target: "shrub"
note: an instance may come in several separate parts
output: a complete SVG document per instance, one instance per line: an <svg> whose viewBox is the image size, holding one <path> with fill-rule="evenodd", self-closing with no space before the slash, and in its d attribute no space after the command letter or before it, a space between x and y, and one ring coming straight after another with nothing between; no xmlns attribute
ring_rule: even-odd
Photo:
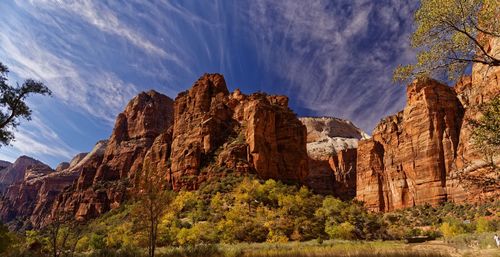
<svg viewBox="0 0 500 257"><path fill-rule="evenodd" d="M94 250L100 250L106 248L106 236L94 233L90 236L89 244L90 248Z"/></svg>
<svg viewBox="0 0 500 257"><path fill-rule="evenodd" d="M334 224L328 225L325 228L325 232L329 235L331 239L341 239L350 240L355 238L355 237L354 233L356 228L351 224L348 222L344 222L338 225Z"/></svg>
<svg viewBox="0 0 500 257"><path fill-rule="evenodd" d="M490 232L495 231L496 229L493 222L489 220L484 217L481 217L477 219L476 230L477 233Z"/></svg>
<svg viewBox="0 0 500 257"><path fill-rule="evenodd" d="M453 223L445 222L440 226L440 230L445 238L450 238L452 237L460 234L464 234L466 232L464 228L460 225L457 223Z"/></svg>
<svg viewBox="0 0 500 257"><path fill-rule="evenodd" d="M4 226L1 222L0 225L0 253L6 252L10 247L13 241L13 240L6 226Z"/></svg>

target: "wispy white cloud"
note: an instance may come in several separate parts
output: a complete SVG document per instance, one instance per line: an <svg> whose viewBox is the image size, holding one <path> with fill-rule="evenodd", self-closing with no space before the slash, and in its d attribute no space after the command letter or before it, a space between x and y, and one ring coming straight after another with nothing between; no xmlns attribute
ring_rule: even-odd
<svg viewBox="0 0 500 257"><path fill-rule="evenodd" d="M123 108L126 103L138 90L133 84L123 82L112 73L107 71L91 70L79 69L77 64L63 57L60 57L42 46L37 39L30 31L19 28L23 24L10 23L1 26L3 32L0 36L0 54L3 56L11 71L22 78L34 78L45 82L53 92L55 96L74 108L92 116L97 117L112 123L117 113Z"/></svg>
<svg viewBox="0 0 500 257"><path fill-rule="evenodd" d="M407 41L412 28L409 20L415 7L415 1L368 1L364 0L346 1L311 1L306 4L302 1L276 1L256 0L249 4L248 17L253 25L257 47L262 50L261 61L268 69L280 74L290 82L288 93L299 98L301 105L321 115L331 115L350 119L369 132L380 118L396 111L404 105L404 89L391 84L392 68L398 63L407 63L413 56Z"/></svg>
<svg viewBox="0 0 500 257"><path fill-rule="evenodd" d="M17 131L15 141L12 142L12 147L23 154L30 156L41 156L46 155L56 157L62 157L68 160L74 156L78 151L74 149L65 143L54 130L47 126L45 122L40 119L39 116L35 116L29 123L22 127Z"/></svg>
<svg viewBox="0 0 500 257"><path fill-rule="evenodd" d="M77 15L90 24L105 32L113 34L124 38L136 46L142 48L148 53L157 54L164 57L175 58L175 55L168 55L167 52L160 47L151 42L137 32L137 30L130 28L116 16L114 12L110 10L104 5L99 4L100 1L82 0L72 1L50 0L30 0L29 3L37 7L46 8L61 11L66 11L73 15ZM18 5L25 1L17 1Z"/></svg>
<svg viewBox="0 0 500 257"><path fill-rule="evenodd" d="M23 123L15 132L15 140L11 142L11 146L3 146L3 149L9 149L9 151L0 151L0 158L2 160L13 161L21 155L26 155L42 159L53 158L66 161L71 159L78 151L70 146L65 142L59 136L47 123L47 121L41 119L41 117L36 111L31 121Z"/></svg>
<svg viewBox="0 0 500 257"><path fill-rule="evenodd" d="M141 1L125 1L127 2L80 0L75 1L55 0L31 0L27 1L15 0L17 4L39 20L47 24L60 27L61 31L68 31L72 28L64 23L71 19L78 19L109 35L120 37L136 48L143 50L149 59L157 59L163 61L168 61L188 73L193 71L187 63L188 57L185 50L186 42L179 42L179 38L173 38L171 32L175 31L175 22L171 14L161 11L166 10L175 14L177 19L181 17L190 22L206 25L213 25L184 9L169 2L163 2L163 9L153 2ZM172 76L168 69L163 69L164 75ZM153 30L144 32L144 26ZM143 13L135 7L140 6Z"/></svg>

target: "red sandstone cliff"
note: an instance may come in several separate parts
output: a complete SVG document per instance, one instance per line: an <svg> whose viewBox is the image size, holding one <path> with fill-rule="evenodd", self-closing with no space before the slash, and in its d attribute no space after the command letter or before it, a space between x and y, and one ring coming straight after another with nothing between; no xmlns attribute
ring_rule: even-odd
<svg viewBox="0 0 500 257"><path fill-rule="evenodd" d="M20 156L15 162L11 164L7 162L2 161L0 164L0 194L6 191L10 185L17 183L22 182L24 178L26 169L33 165L45 165L39 161L29 157L25 156Z"/></svg>
<svg viewBox="0 0 500 257"><path fill-rule="evenodd" d="M111 137L107 142L100 145L98 149L94 149L93 154L85 164L81 165L79 177L74 185L63 192L55 201L52 211L53 215L60 213L73 216L80 221L95 217L120 205L125 198L128 191L132 189L137 183L143 168L144 158L154 143L156 138L162 136L173 124L173 102L169 97L154 91L140 93L130 101L123 112L118 115ZM157 170L161 173L166 173L166 170Z"/></svg>
<svg viewBox="0 0 500 257"><path fill-rule="evenodd" d="M190 90L179 94L175 101L175 120L173 130L171 153L172 164L171 169L172 178L171 182L174 189L186 188L195 189L203 182L213 177L226 176L227 171L242 173L255 173L262 178L271 178L288 181L300 182L307 174L306 129L288 107L288 99L283 96L270 96L259 93L246 96L238 90L230 94L227 88L223 76L216 74L211 74L201 77Z"/></svg>
<svg viewBox="0 0 500 257"><path fill-rule="evenodd" d="M358 148L357 179L357 199L365 202L371 210L385 211L427 203L436 204L446 201L471 202L498 197L500 192L500 179L497 173L490 170L482 159L482 155L472 143L470 126L468 120L480 117L478 106L500 93L500 69L474 64L471 77L465 77L454 87L449 87L432 80L417 81L407 87L407 105L403 111L393 116L388 117L381 121L374 131L371 139L361 141ZM499 48L499 40L492 40L488 49L492 52Z"/></svg>
<svg viewBox="0 0 500 257"><path fill-rule="evenodd" d="M190 90L180 93L174 102L167 97L153 91L142 93L130 101L124 112L118 116L113 132L106 146L101 146L100 150L94 150L92 157L79 167L79 175L74 184L57 196L50 212L54 215L61 213L72 215L80 221L95 217L113 208L117 207L140 187L141 176L152 176L166 180L166 186L175 190L199 188L206 180L217 180L230 174L240 175L254 173L260 177L300 183L308 174L308 163L306 147L306 129L288 107L288 99L283 96L271 96L259 93L246 96L238 90L230 94L222 76L218 74L206 74L199 79ZM44 224L49 213L38 212L30 218L36 224Z"/></svg>

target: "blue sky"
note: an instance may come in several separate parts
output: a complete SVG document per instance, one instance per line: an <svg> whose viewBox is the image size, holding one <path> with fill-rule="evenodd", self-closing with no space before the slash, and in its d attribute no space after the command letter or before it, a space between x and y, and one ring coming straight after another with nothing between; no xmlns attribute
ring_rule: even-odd
<svg viewBox="0 0 500 257"><path fill-rule="evenodd" d="M0 159L12 161L22 154L34 157L54 166L80 152L90 151L97 140L109 138L116 115L123 110L127 102L140 91L154 89L175 98L178 92L188 89L198 77L207 72L217 72L224 74L230 91L239 88L246 93L259 91L289 95L291 108L301 116L333 116L348 119L369 133L380 119L403 108L405 101L405 88L391 84L392 69L399 63L408 63L414 59L414 52L409 47L408 38L412 31L412 13L417 5L416 1L392 0L285 1L261 0L235 1L181 1L159 0L102 1L20 0L1 0L0 5L0 61L8 66L10 83L21 82L26 78L40 79L53 90L53 97L31 97L29 103L33 110L32 121L21 123L12 146L0 148Z"/></svg>

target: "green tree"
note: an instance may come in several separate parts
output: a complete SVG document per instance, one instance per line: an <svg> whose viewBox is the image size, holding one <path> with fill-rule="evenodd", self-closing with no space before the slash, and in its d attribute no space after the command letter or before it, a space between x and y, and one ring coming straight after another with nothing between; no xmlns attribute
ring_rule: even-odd
<svg viewBox="0 0 500 257"><path fill-rule="evenodd" d="M469 120L469 122L473 128L473 140L475 145L480 149L488 164L496 170L498 169L494 160L496 155L500 154L500 94L488 102L480 106L480 111L482 115L478 120Z"/></svg>
<svg viewBox="0 0 500 257"><path fill-rule="evenodd" d="M339 239L350 240L355 238L355 234L354 234L356 227L348 222L344 222L339 224L335 224L327 223L325 227L325 232L329 235L331 239Z"/></svg>
<svg viewBox="0 0 500 257"><path fill-rule="evenodd" d="M62 213L56 213L51 216L50 224L49 224L44 228L43 233L47 240L48 246L53 257L66 256L73 256L75 252L77 244L81 237L82 232L82 226L74 221L72 221L72 217L70 215Z"/></svg>
<svg viewBox="0 0 500 257"><path fill-rule="evenodd" d="M495 227L491 221L484 217L479 217L477 220L476 231L477 233L490 232L495 231L496 228Z"/></svg>
<svg viewBox="0 0 500 257"><path fill-rule="evenodd" d="M445 238L449 238L460 234L464 234L466 232L462 225L461 225L457 222L445 222L440 226L440 230Z"/></svg>
<svg viewBox="0 0 500 257"><path fill-rule="evenodd" d="M395 71L393 77L394 81L406 82L419 77L439 77L443 76L453 81L459 78L470 63L480 63L490 66L500 66L500 59L487 51L487 45L488 37L500 37L500 5L497 0L422 0L421 4L414 17L417 28L411 38L411 46L417 50L417 60L416 64L400 65Z"/></svg>
<svg viewBox="0 0 500 257"><path fill-rule="evenodd" d="M11 129L15 129L20 123L20 119L30 120L32 111L25 102L27 97L32 94L51 95L51 90L42 83L28 78L21 86L17 85L16 87L7 84L7 75L9 71L7 67L0 62L0 145L7 145L14 139L14 135Z"/></svg>
<svg viewBox="0 0 500 257"><path fill-rule="evenodd" d="M7 227L1 223L0 224L0 253L2 253L6 252L9 248L13 241L10 235L9 231Z"/></svg>

